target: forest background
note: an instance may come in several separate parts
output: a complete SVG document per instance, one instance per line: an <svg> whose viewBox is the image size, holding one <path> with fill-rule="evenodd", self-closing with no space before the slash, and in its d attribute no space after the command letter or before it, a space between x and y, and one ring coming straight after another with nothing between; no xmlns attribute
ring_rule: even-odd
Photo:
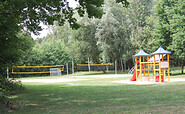
<svg viewBox="0 0 185 114"><path fill-rule="evenodd" d="M172 56L176 59L172 61L171 66L181 66L181 70L185 64L185 27L185 4L184 0L128 0L129 4L128 7L123 7L122 4L118 3L114 0L105 0L102 8L104 13L101 18L97 18L91 17L85 13L83 17L79 16L77 12L74 12L74 16L77 20L78 25L79 29L72 29L75 27L71 27L71 23L65 22L61 27L59 22L55 20L54 25L50 26L51 32L47 36L43 38L39 38L35 40L31 37L30 32L25 29L18 32L17 36L19 40L14 43L14 39L9 45L9 50L5 52L6 54L6 62L1 62L1 72L5 72L6 67L12 67L13 65L26 66L59 65L69 63L70 66L73 60L75 64L84 63L88 63L88 56L90 59L90 63L113 63L115 60L118 61L118 69L123 71L129 69L134 66L134 61L132 55L134 55L141 49L150 54L161 46L168 51L172 52ZM16 52L12 50L17 49ZM0 54L4 56L3 53Z"/></svg>

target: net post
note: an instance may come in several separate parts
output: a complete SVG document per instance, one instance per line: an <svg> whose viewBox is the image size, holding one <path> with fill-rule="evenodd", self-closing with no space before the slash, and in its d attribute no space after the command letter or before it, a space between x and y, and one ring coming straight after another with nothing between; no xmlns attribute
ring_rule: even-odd
<svg viewBox="0 0 185 114"><path fill-rule="evenodd" d="M72 76L74 73L74 63L72 59Z"/></svg>
<svg viewBox="0 0 185 114"><path fill-rule="evenodd" d="M66 63L66 65L67 75L68 77L68 63Z"/></svg>
<svg viewBox="0 0 185 114"><path fill-rule="evenodd" d="M89 56L88 58L88 67L90 73L90 67Z"/></svg>

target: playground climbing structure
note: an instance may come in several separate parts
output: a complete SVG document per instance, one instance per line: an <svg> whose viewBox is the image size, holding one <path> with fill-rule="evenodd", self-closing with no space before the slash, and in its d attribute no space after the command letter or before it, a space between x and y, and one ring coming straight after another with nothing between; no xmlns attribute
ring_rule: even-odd
<svg viewBox="0 0 185 114"><path fill-rule="evenodd" d="M135 71L132 78L131 77L130 81L138 81L139 76L140 74L140 81L142 81L142 73L145 76L147 72L148 80L149 82L150 80L150 71L153 71L154 75L154 82L164 82L166 79L166 73L167 71L168 78L168 82L170 82L170 67L169 58L169 54L171 54L172 53L165 50L160 46L157 51L154 52L150 54L145 53L141 48L140 52L133 56L134 58L135 56ZM150 57L151 55L151 59ZM165 59L164 57L165 55Z"/></svg>

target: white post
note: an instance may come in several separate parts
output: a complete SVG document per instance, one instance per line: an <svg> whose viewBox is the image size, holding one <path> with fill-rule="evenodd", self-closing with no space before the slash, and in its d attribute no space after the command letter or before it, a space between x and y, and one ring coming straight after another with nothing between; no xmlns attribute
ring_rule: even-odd
<svg viewBox="0 0 185 114"><path fill-rule="evenodd" d="M88 58L88 67L90 73L90 67L89 56Z"/></svg>
<svg viewBox="0 0 185 114"><path fill-rule="evenodd" d="M115 60L115 74L117 74L117 60Z"/></svg>
<svg viewBox="0 0 185 114"><path fill-rule="evenodd" d="M9 70L7 66L7 79L9 79Z"/></svg>
<svg viewBox="0 0 185 114"><path fill-rule="evenodd" d="M66 63L66 66L67 70L66 68L67 72L67 77L68 75L68 63Z"/></svg>
<svg viewBox="0 0 185 114"><path fill-rule="evenodd" d="M72 59L72 74L74 74L74 63Z"/></svg>

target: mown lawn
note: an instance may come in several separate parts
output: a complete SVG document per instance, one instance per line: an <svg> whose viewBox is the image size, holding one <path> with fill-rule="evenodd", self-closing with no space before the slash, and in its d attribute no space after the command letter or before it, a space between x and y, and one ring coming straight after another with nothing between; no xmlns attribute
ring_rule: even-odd
<svg viewBox="0 0 185 114"><path fill-rule="evenodd" d="M162 83L158 84L150 85L130 85L126 84L114 83L111 81L127 79L131 77L117 78L89 78L84 76L83 78L90 80L72 82L52 83L22 83L25 89L22 93L16 96L12 96L10 99L20 108L12 112L18 114L40 114L53 113L51 114L71 113L75 114L80 113L111 113L109 114L116 113L114 114L121 113L157 113L185 113L185 82ZM177 75L172 78L184 77L185 79L185 75L180 75L180 76ZM68 77L66 76L62 78L68 78L79 79L79 77Z"/></svg>

